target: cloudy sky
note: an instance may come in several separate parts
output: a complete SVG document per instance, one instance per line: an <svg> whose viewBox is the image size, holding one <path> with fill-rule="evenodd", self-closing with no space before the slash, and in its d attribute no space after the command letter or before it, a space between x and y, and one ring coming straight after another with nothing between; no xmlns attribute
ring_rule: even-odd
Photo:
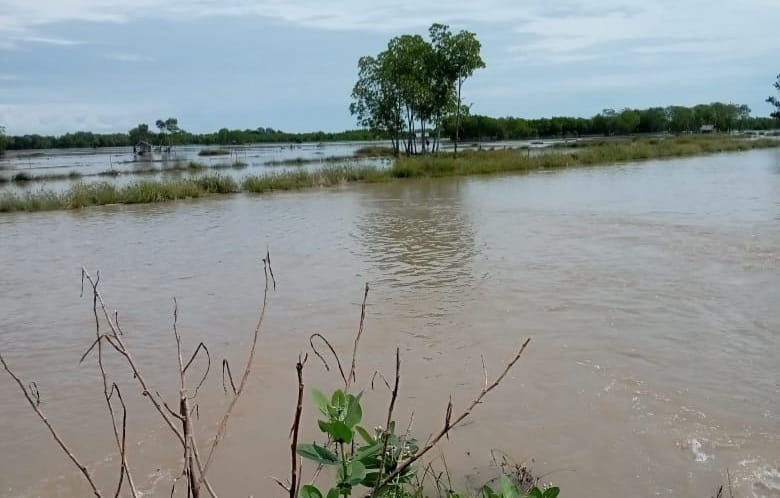
<svg viewBox="0 0 780 498"><path fill-rule="evenodd" d="M557 115L591 116L602 109L676 104L689 105L717 100L748 104L757 116L770 113L764 101L778 72L780 0L480 0L276 0L0 0L0 122L10 134L63 132L79 130L124 131L139 123L175 115L184 129L200 132L229 128L275 127L289 131L340 130L356 126L347 109L358 57L381 51L390 37L403 33L424 33L431 22L442 22L478 33L487 67L466 84L465 99L476 113L533 117Z"/></svg>

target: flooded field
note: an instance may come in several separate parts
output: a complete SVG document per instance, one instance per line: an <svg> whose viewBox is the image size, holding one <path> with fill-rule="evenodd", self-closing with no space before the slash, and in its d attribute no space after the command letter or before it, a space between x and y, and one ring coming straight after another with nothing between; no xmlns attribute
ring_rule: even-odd
<svg viewBox="0 0 780 498"><path fill-rule="evenodd" d="M780 497L780 150L763 151L519 175L398 182L262 196L237 195L217 199L0 216L0 258L5 263L0 283L0 351L25 380L36 382L49 417L108 490L118 469L94 358L77 364L94 336L91 300L81 296L81 264L101 272L101 289L111 308L116 308L135 356L163 394L175 396L177 379L171 328L174 295L179 302L179 326L189 351L203 339L213 355L212 375L201 390L199 428L204 438L212 433L225 402L218 365L224 357L239 366L256 319L263 286L261 257L269 245L277 280L250 385L218 454L211 478L223 496L275 496L281 491L267 476L287 477L288 433L296 396L295 361L313 332L327 334L346 358L352 347L364 282L371 284L366 328L358 362L358 387L365 390L366 426L381 425L388 392L370 382L375 369L391 374L395 347L401 346L403 367L397 420L404 425L414 410L413 432L422 440L441 425L450 392L457 412L483 387L481 355L492 378L526 336L533 338L525 356L504 382L442 448L459 486L477 486L492 476L490 449L500 449L518 461L534 460L531 468L562 487L562 496L593 498L605 496L712 497L729 472L739 497ZM82 481L42 428L7 375L0 380L0 497L87 497ZM145 496L167 496L181 456L119 362L111 363L129 402L130 465ZM338 378L311 359L304 375L308 387L337 387ZM248 171L266 168L262 162L301 155L277 149L273 151L247 150ZM84 172L107 169L105 155L74 155ZM314 409L307 403L305 440L316 438ZM77 163L50 165L68 171ZM29 162L45 169L45 157ZM117 164L129 152L115 151ZM328 146L324 155L342 155ZM344 145L345 156L356 146Z"/></svg>

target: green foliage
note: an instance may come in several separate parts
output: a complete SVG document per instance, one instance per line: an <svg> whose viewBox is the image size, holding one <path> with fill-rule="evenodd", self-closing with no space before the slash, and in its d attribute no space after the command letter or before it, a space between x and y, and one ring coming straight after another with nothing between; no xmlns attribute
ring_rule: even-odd
<svg viewBox="0 0 780 498"><path fill-rule="evenodd" d="M605 110L591 118L560 117L528 119L510 117L498 118L478 115L464 116L460 126L460 134L463 139L474 140L493 139L502 140L544 137L572 137L594 135L622 135L636 133L675 133L698 132L701 126L707 124L714 125L718 131L741 130L763 130L772 128L777 125L769 118L750 117L751 111L747 105L715 103L691 107L673 106L642 109ZM454 140L456 132L455 117L448 117L443 124L443 134Z"/></svg>
<svg viewBox="0 0 780 498"><path fill-rule="evenodd" d="M507 476L502 474L499 481L499 487L495 490L486 485L482 488L481 493L482 498L557 498L560 492L559 487L551 487L544 490L537 487L533 487L526 493L522 493L519 487Z"/></svg>
<svg viewBox="0 0 780 498"><path fill-rule="evenodd" d="M314 443L297 445L297 455L319 464L336 467L335 483L330 488L327 497L349 496L356 487L361 486L374 489L381 478L394 471L401 460L417 452L419 447L414 439L396 435L394 421L387 430L378 429L372 434L360 425L363 413L360 403L361 396L337 390L329 397L316 389L312 391L312 399L323 418L318 420L318 426L328 442L322 445ZM387 485L377 490L377 496L410 496L404 492L416 477L416 470L411 465L408 469ZM313 485L301 489L301 496L314 497L322 497L323 493ZM335 451L328 448L329 444Z"/></svg>
<svg viewBox="0 0 780 498"><path fill-rule="evenodd" d="M201 156L216 156L229 155L231 154L229 150L219 149L203 149L199 151L198 155Z"/></svg>
<svg viewBox="0 0 780 498"><path fill-rule="evenodd" d="M463 31L453 35L447 25L435 24L429 28L429 42L419 35L403 35L392 38L385 49L376 56L361 57L358 62L358 78L352 92L352 102L349 108L360 126L388 135L392 139L394 152L398 154L404 134L403 148L407 154L417 153L416 127L419 122L419 129L426 138L420 140L420 151L435 150L438 135L434 136L434 144L429 149L426 130L438 130L446 116L454 113L458 122L461 112L461 92L463 84L477 68L486 67L480 56L481 46L474 33Z"/></svg>
<svg viewBox="0 0 780 498"><path fill-rule="evenodd" d="M774 96L769 96L765 101L775 107L775 111L771 112L771 116L777 120L780 120L780 99ZM780 93L780 74L778 74L775 82L773 85L776 90Z"/></svg>

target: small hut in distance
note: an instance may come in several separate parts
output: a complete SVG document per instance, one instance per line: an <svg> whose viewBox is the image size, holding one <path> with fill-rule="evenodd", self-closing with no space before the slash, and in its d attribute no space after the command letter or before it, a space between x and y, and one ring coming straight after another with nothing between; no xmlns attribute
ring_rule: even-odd
<svg viewBox="0 0 780 498"><path fill-rule="evenodd" d="M133 148L134 155L146 158L146 157L151 158L152 154L152 145L145 141L139 141Z"/></svg>
<svg viewBox="0 0 780 498"><path fill-rule="evenodd" d="M716 132L716 128L715 125L709 124L703 124L700 128L700 133L705 134L712 134Z"/></svg>

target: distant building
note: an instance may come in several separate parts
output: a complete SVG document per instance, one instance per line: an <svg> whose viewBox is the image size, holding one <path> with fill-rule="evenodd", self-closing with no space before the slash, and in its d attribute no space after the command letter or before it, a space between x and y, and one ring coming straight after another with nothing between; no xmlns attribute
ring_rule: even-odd
<svg viewBox="0 0 780 498"><path fill-rule="evenodd" d="M152 145L145 141L139 141L134 147L134 154L138 156L147 156L151 157L152 153Z"/></svg>
<svg viewBox="0 0 780 498"><path fill-rule="evenodd" d="M705 124L700 127L700 133L705 134L710 134L715 133L716 130L715 125L709 124Z"/></svg>

